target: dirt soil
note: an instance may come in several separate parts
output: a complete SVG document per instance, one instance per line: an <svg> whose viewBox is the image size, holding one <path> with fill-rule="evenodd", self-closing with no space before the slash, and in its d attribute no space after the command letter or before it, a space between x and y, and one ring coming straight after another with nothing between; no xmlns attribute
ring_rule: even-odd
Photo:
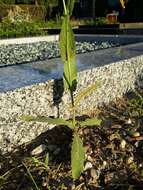
<svg viewBox="0 0 143 190"><path fill-rule="evenodd" d="M53 128L53 129L42 134L29 144L19 147L17 151L7 155L0 155L0 190L33 190L37 189L44 190L76 190L117 189L125 189L129 190L136 189L143 189L143 91L140 90L139 94L131 92L126 95L123 98L92 111L89 116L82 116L77 119L83 120L88 117L98 117L103 120L101 126L96 126L81 128L78 130L79 134L83 140L86 153L86 157L84 169L79 179L75 181L72 180L70 162L70 154L72 135L71 130L63 126ZM42 144L46 145L46 149L41 154L35 157L41 162L44 162L47 151L49 155L49 163L47 168L43 164L38 162L32 158L31 153L32 149ZM34 179L36 183L34 186Z"/></svg>

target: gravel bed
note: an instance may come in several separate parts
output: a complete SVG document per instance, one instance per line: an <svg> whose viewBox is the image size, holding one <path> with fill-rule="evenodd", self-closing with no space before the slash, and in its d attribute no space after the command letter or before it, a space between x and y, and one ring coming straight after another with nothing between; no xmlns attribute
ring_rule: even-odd
<svg viewBox="0 0 143 190"><path fill-rule="evenodd" d="M37 136L54 126L52 126L35 122L28 123L21 121L20 116L24 114L50 116L57 117L59 113L61 117L70 117L70 111L66 108L69 101L69 95L65 91L63 94L61 80L50 80L46 82L18 89L8 92L4 93L0 93L0 148L2 153L10 152L18 146L28 142L37 137ZM102 105L104 103L108 103L113 100L122 96L131 89L134 89L136 83L142 87L143 77L143 56L138 56L133 58L121 61L103 66L96 68L86 70L78 73L78 82L77 93L97 81L101 81L101 86L89 97L85 99L79 106L77 113L78 115L87 114L95 109L98 105Z"/></svg>
<svg viewBox="0 0 143 190"><path fill-rule="evenodd" d="M59 47L59 42L48 42L44 41L42 42L31 43L25 44L16 44L4 45L0 45L0 65L10 65L23 63L41 60L49 59L53 58L58 57L60 56ZM99 49L103 49L113 47L118 45L120 44L115 44L107 42L103 42L99 43L95 42L91 43L92 42L76 42L76 53L84 53L94 51Z"/></svg>

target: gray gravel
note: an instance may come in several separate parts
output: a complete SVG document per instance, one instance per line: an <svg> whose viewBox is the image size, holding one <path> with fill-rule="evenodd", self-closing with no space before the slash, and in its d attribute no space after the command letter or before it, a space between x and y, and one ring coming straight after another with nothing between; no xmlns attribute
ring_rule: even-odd
<svg viewBox="0 0 143 190"><path fill-rule="evenodd" d="M49 59L53 58L58 57L60 56L59 49L59 43L57 42L48 42L45 41L41 42L32 43L24 44L16 44L4 45L0 45L0 65L10 65L23 63L41 60ZM76 42L76 53L82 53L94 51L100 49L112 47L119 44L115 44L107 42L102 42L98 43L94 42L93 43L89 42Z"/></svg>
<svg viewBox="0 0 143 190"><path fill-rule="evenodd" d="M29 114L35 116L39 115L44 116L52 116L57 117L58 113L58 106L59 108L59 112L61 117L70 118L70 112L67 106L70 98L68 93L64 92L60 102L59 88L61 90L62 85L60 82L55 84L55 80L50 80L46 82L18 89L8 92L4 93L0 93L0 147L2 153L10 152L18 146L29 142L36 137L47 130L53 127L52 125L44 124L36 122L31 122L29 123L21 121L20 117L24 114ZM100 81L101 85L91 96L84 99L77 110L77 114L81 115L84 114L88 114L94 110L97 106L111 101L123 96L123 94L130 90L135 88L135 84L141 85L143 88L143 55L136 57L110 64L99 67L86 70L78 73L78 85L76 93L77 93L91 84L95 83L96 81Z"/></svg>

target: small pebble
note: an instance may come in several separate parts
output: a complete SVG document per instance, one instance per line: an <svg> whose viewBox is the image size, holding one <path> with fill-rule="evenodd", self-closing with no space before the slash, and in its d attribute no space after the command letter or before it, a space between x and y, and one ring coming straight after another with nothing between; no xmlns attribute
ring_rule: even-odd
<svg viewBox="0 0 143 190"><path fill-rule="evenodd" d="M118 124L116 124L110 127L113 129L118 129L122 128L122 126Z"/></svg>
<svg viewBox="0 0 143 190"><path fill-rule="evenodd" d="M140 135L140 133L138 132L134 132L132 135L132 137L139 137Z"/></svg>
<svg viewBox="0 0 143 190"><path fill-rule="evenodd" d="M85 135L89 134L90 130L91 129L85 128L83 132Z"/></svg>
<svg viewBox="0 0 143 190"><path fill-rule="evenodd" d="M123 139L120 144L120 148L123 149L125 149L126 143L125 139L124 141Z"/></svg>
<svg viewBox="0 0 143 190"><path fill-rule="evenodd" d="M34 149L32 150L31 155L36 155L40 154L45 151L46 147L46 145L42 144L40 145Z"/></svg>
<svg viewBox="0 0 143 190"><path fill-rule="evenodd" d="M135 147L138 147L139 145L139 141L138 141L135 143Z"/></svg>
<svg viewBox="0 0 143 190"><path fill-rule="evenodd" d="M129 125L133 123L132 122L130 118L124 123Z"/></svg>
<svg viewBox="0 0 143 190"><path fill-rule="evenodd" d="M95 169L91 168L90 172L90 176L94 179L98 179L99 177L97 171Z"/></svg>
<svg viewBox="0 0 143 190"><path fill-rule="evenodd" d="M43 187L47 187L48 183L47 185L47 182L43 182L42 185Z"/></svg>
<svg viewBox="0 0 143 190"><path fill-rule="evenodd" d="M134 158L133 157L129 157L127 160L127 164L131 164L133 162Z"/></svg>
<svg viewBox="0 0 143 190"><path fill-rule="evenodd" d="M11 165L13 162L13 160L11 158L9 162Z"/></svg>
<svg viewBox="0 0 143 190"><path fill-rule="evenodd" d="M92 168L92 163L90 162L86 162L84 169L84 171L85 171Z"/></svg>
<svg viewBox="0 0 143 190"><path fill-rule="evenodd" d="M87 159L90 163L91 162L93 161L92 157L89 155L88 154Z"/></svg>
<svg viewBox="0 0 143 190"><path fill-rule="evenodd" d="M73 184L71 188L73 189L71 190L75 190L76 186L75 188L75 184Z"/></svg>
<svg viewBox="0 0 143 190"><path fill-rule="evenodd" d="M104 167L107 166L107 162L105 161L103 161L103 165Z"/></svg>

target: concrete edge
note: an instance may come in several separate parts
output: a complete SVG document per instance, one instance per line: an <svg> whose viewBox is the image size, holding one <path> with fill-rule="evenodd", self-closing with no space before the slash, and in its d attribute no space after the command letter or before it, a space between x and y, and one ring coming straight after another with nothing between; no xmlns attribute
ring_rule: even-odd
<svg viewBox="0 0 143 190"><path fill-rule="evenodd" d="M0 39L0 45L19 44L24 44L37 42L46 41L51 42L60 40L59 39L59 35L47 35L49 36L45 36L29 37L16 38L8 39ZM78 40L82 41L86 39L90 41L90 40L94 40L98 38L103 38L107 39L116 38L121 38L126 39L124 38L131 39L135 39L135 40L137 39L142 41L143 43L143 35L137 35L139 36L133 35L116 35L118 34L112 35L102 35L98 34L100 35L94 34L95 35L91 34L77 34L76 33L75 38Z"/></svg>
<svg viewBox="0 0 143 190"><path fill-rule="evenodd" d="M48 35L50 36L46 36L30 37L17 38L7 39L1 39L0 41L0 45L4 45L17 44L24 44L38 42L45 41L49 42L58 41L59 39L59 35Z"/></svg>

